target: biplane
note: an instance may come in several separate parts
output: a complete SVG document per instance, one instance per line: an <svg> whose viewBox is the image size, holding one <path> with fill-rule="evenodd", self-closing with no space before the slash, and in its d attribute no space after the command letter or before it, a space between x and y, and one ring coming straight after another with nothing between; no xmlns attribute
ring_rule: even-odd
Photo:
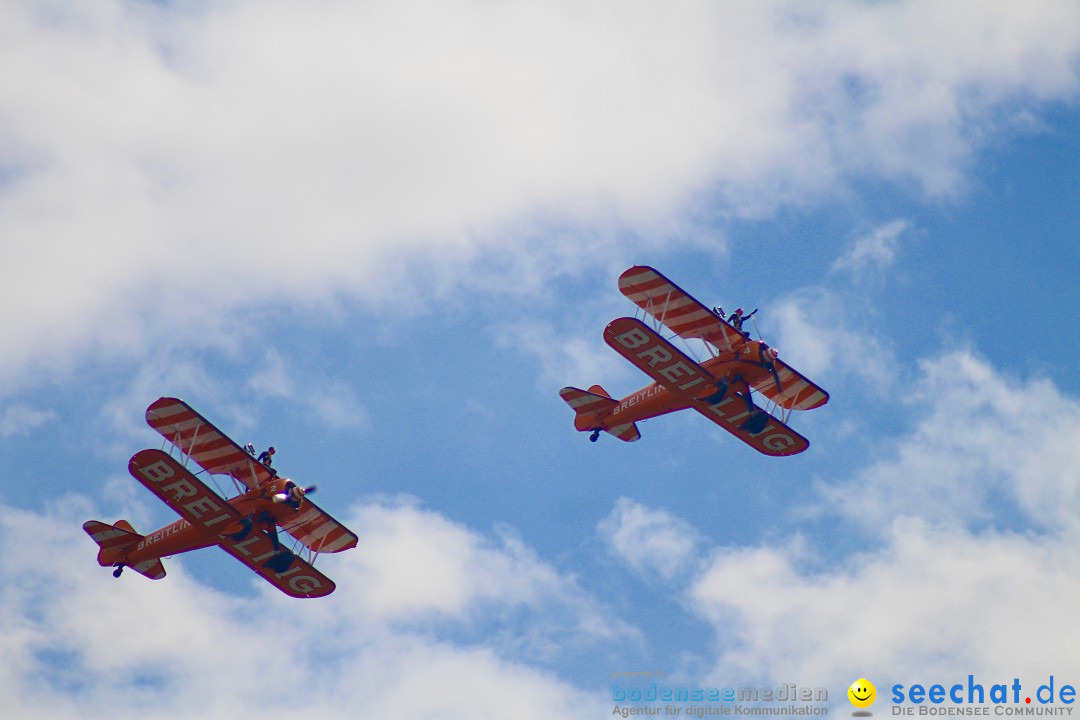
<svg viewBox="0 0 1080 720"><path fill-rule="evenodd" d="M636 317L622 317L611 322L604 330L604 342L652 378L655 382L619 400L613 398L597 384L586 390L570 387L563 388L559 395L575 412L575 429L589 433L594 443L603 431L629 443L640 438L637 422L680 410L693 409L763 454L774 456L794 455L807 449L809 442L786 424L792 411L816 409L828 402L829 394L778 358L777 351L726 321L720 314L706 307L655 269L645 266L633 266L619 277L619 290L652 320L652 327ZM689 352L703 359L699 363L662 336L663 325L681 339ZM755 390L764 399L762 408L752 399Z"/></svg>
<svg viewBox="0 0 1080 720"><path fill-rule="evenodd" d="M319 554L340 552L357 546L358 537L306 497L314 488L303 488L256 459L250 449L243 449L180 399L162 397L146 409L146 422L179 452L180 460L161 449L139 450L129 461L129 473L180 515L181 519L143 536L124 519L112 524L89 520L82 527L99 546L98 565L114 568L115 578L127 567L155 581L166 575L161 558L217 545L289 596L300 598L322 597L334 591L336 585L312 565ZM220 490L219 475L232 482L232 492L216 492L196 476L205 472ZM294 539L288 548L279 538L278 527ZM190 460L201 469L194 473L187 467Z"/></svg>

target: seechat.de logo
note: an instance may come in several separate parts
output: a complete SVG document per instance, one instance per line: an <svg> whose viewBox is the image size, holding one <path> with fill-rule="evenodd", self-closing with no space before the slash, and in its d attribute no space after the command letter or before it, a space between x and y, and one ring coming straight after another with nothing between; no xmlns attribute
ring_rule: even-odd
<svg viewBox="0 0 1080 720"><path fill-rule="evenodd" d="M872 683L864 678L860 678L851 685L848 690L848 697L853 706L857 708L862 712L853 713L853 715L864 716L869 716L873 714L864 710L873 704L876 698L876 688Z"/></svg>

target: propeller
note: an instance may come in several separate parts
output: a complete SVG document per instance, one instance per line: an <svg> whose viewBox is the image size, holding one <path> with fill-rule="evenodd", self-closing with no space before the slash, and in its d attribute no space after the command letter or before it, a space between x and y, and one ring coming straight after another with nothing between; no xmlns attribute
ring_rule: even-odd
<svg viewBox="0 0 1080 720"><path fill-rule="evenodd" d="M779 375L778 371L776 369L774 364L770 363L769 368L773 376L776 386L778 394L783 392L783 387Z"/></svg>
<svg viewBox="0 0 1080 720"><path fill-rule="evenodd" d="M782 383L775 365L775 361L778 357L778 351L762 342L760 346L760 355L761 361L760 365L771 373L777 389L777 393L783 393L783 388Z"/></svg>
<svg viewBox="0 0 1080 720"><path fill-rule="evenodd" d="M286 503L293 499L299 500L308 494L316 492L317 487L315 484L306 488L295 486L291 488L289 493L278 493L273 496L273 502L279 504Z"/></svg>
<svg viewBox="0 0 1080 720"><path fill-rule="evenodd" d="M766 367L771 373L775 382L776 388L778 394L783 392L783 387L777 370L773 361L768 362Z"/></svg>

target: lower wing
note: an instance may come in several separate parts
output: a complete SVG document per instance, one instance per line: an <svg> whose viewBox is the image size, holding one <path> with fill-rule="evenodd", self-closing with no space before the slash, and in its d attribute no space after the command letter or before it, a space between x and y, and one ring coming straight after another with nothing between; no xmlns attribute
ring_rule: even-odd
<svg viewBox="0 0 1080 720"><path fill-rule="evenodd" d="M755 416L768 418L767 424L760 430L756 427L752 430L743 427L751 417L744 399L734 395L730 395L718 403L710 405L703 401L696 402L691 406L704 416L762 454L773 456L787 456L801 453L809 447L809 441L776 418L755 407Z"/></svg>
<svg viewBox="0 0 1080 720"><path fill-rule="evenodd" d="M335 584L312 565L283 547L276 549L268 536L261 532L253 532L248 538L238 541L229 539L221 542L220 546L231 555L287 595L298 598L314 598L329 595L335 588Z"/></svg>

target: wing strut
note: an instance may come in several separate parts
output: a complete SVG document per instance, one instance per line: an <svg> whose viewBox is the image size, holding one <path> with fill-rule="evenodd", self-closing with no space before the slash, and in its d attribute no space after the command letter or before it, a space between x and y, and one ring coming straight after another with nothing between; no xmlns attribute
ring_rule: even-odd
<svg viewBox="0 0 1080 720"><path fill-rule="evenodd" d="M654 314L655 321L657 325L655 329L659 330L663 324L670 306L671 290L669 290L664 298L659 315ZM654 305L654 300L652 296L650 296L650 303Z"/></svg>
<svg viewBox="0 0 1080 720"><path fill-rule="evenodd" d="M184 468L187 469L187 465L194 450L196 440L203 425L196 425L196 426L192 435L188 450L184 451L182 447L180 449L183 456L182 460Z"/></svg>

